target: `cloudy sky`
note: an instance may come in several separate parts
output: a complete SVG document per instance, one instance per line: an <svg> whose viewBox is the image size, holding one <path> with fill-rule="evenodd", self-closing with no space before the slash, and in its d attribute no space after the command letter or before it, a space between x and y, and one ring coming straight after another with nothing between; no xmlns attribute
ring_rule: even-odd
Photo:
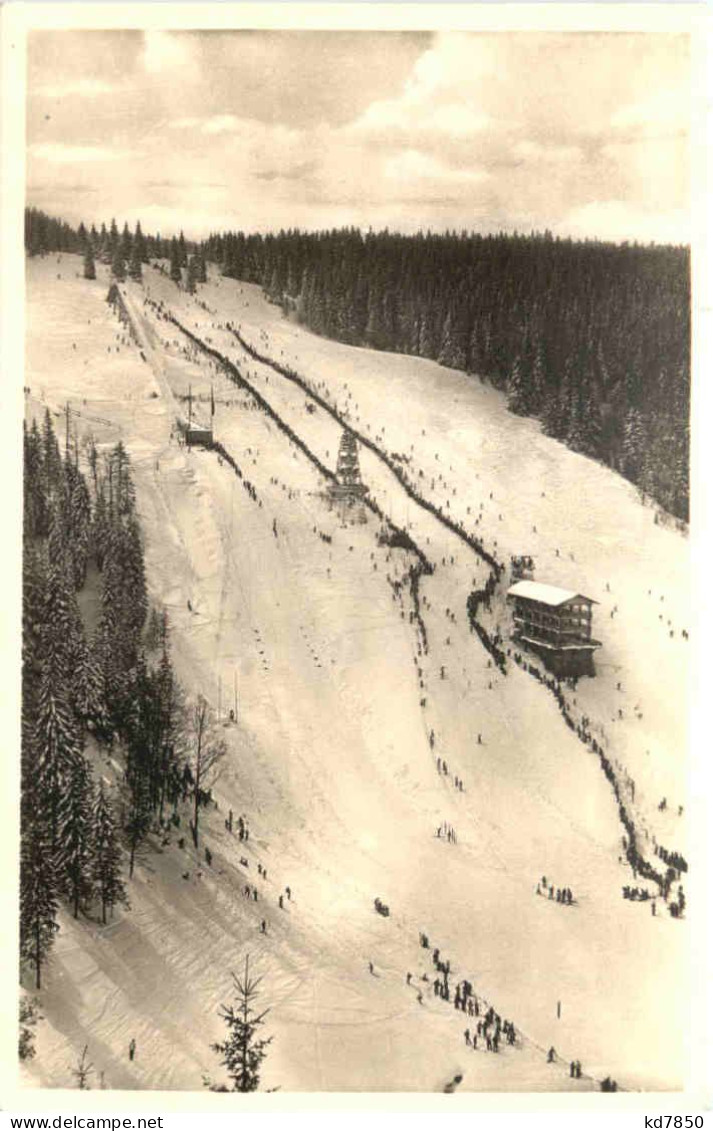
<svg viewBox="0 0 713 1131"><path fill-rule="evenodd" d="M27 121L27 201L76 222L141 221L144 229L198 236L220 229L266 230L297 226L310 229L348 224L399 229L551 230L564 235L679 242L688 240L690 77L689 42L685 35L628 33L288 32L34 31L29 38Z"/></svg>

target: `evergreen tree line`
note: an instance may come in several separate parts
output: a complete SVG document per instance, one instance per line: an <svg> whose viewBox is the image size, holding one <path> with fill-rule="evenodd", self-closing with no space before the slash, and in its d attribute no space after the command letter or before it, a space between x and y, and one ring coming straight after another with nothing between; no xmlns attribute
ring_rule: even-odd
<svg viewBox="0 0 713 1131"><path fill-rule="evenodd" d="M115 219L111 220L109 228L102 222L99 232L93 224L88 230L82 221L76 230L65 222L53 218L33 207L25 210L25 249L30 256L43 255L53 252L67 252L84 256L84 276L90 279L96 278L96 259L110 266L115 277L122 281L127 275L136 280L142 279L142 267L155 259L170 259L172 276L179 284L182 280L181 270L185 268L188 290L193 292L197 283L206 281L206 270L201 245L186 241L182 231L178 238L165 239L158 235L144 235L139 221L132 234L126 222L120 234Z"/></svg>
<svg viewBox="0 0 713 1131"><path fill-rule="evenodd" d="M690 257L689 248L555 239L549 234L483 236L472 233L399 235L346 229L312 234L291 230L265 236L238 232L214 234L201 244L187 242L182 234L170 240L115 226L74 229L34 209L26 210L26 245L29 255L62 249L85 254L85 274L93 278L95 256L108 263L119 280L127 271L138 279L148 258L169 259L171 278L191 291L206 278L206 260L218 263L224 276L262 285L266 295L315 332L351 344L422 356L486 379L505 392L512 412L538 418L547 434L617 470L677 518L689 520L690 378Z"/></svg>
<svg viewBox="0 0 713 1131"><path fill-rule="evenodd" d="M223 275L261 284L268 298L281 304L314 332L355 345L413 354L486 378L506 393L511 412L538 418L549 435L617 470L672 514L687 521L689 485L690 312L689 250L682 247L625 245L554 239L550 234L525 236L460 234L404 236L387 232L365 234L353 229L312 234L290 231L268 236L229 233L208 238L205 256L220 264Z"/></svg>
<svg viewBox="0 0 713 1131"><path fill-rule="evenodd" d="M179 799L177 757L181 707L180 691L171 669L165 620L154 613L146 627L147 601L142 545L128 455L120 442L102 459L90 440L86 454L90 474L81 473L77 447L67 440L62 454L48 410L40 429L36 421L24 428L24 468L21 782L21 957L34 968L37 988L55 934L60 901L67 900L74 916L100 909L103 923L117 904L126 903L122 837L133 865L136 850L169 796ZM93 773L86 749L117 742L126 750L126 773L115 798ZM77 598L89 580L100 589L101 599L95 632L87 634ZM146 661L146 649L160 649L160 661L152 669Z"/></svg>

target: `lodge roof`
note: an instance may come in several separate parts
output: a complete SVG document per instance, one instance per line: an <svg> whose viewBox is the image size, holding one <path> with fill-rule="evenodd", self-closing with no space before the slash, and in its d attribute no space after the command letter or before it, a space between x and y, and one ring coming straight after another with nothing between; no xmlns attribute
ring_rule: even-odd
<svg viewBox="0 0 713 1131"><path fill-rule="evenodd" d="M511 586L507 593L507 597L519 597L540 602L553 607L559 606L570 600L579 599L593 604L598 602L577 592L529 580L521 580Z"/></svg>

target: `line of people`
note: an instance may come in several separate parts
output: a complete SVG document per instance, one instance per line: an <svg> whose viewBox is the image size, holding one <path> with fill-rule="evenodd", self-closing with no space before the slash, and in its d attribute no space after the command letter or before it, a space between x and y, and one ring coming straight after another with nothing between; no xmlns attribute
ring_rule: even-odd
<svg viewBox="0 0 713 1131"><path fill-rule="evenodd" d="M554 899L559 903L570 905L576 902L569 887L555 888L554 885L548 885L547 877L543 875L541 879L536 886L536 894L546 896L551 900Z"/></svg>

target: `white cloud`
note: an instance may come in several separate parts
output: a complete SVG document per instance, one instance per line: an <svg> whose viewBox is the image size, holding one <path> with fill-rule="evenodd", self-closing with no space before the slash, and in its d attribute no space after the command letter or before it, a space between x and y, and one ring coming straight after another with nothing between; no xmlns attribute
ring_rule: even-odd
<svg viewBox="0 0 713 1131"><path fill-rule="evenodd" d="M167 123L169 128L174 129L182 129L195 128L201 126L201 119L196 117L181 117L183 118L173 119Z"/></svg>
<svg viewBox="0 0 713 1131"><path fill-rule="evenodd" d="M152 74L176 71L175 77L176 81L181 81L181 71L193 66L193 58L189 42L185 36L163 31L145 31L144 36L144 51L143 60L146 71Z"/></svg>
<svg viewBox="0 0 713 1131"><path fill-rule="evenodd" d="M583 159L583 153L580 147L573 145L547 145L528 139L521 139L514 144L512 151L515 157L525 162L548 164L562 164L571 166L580 163Z"/></svg>
<svg viewBox="0 0 713 1131"><path fill-rule="evenodd" d="M480 170L451 168L445 165L434 156L412 149L407 149L388 158L384 164L383 173L387 179L405 182L424 181L437 181L443 186L457 184L474 184L486 179L487 174Z"/></svg>
<svg viewBox="0 0 713 1131"><path fill-rule="evenodd" d="M602 200L585 205L570 212L558 227L560 234L586 238L594 233L601 238L616 241L625 241L677 243L687 243L690 239L690 216L687 210L677 209L666 212L656 211L644 212L637 206L623 200Z"/></svg>
<svg viewBox="0 0 713 1131"><path fill-rule="evenodd" d="M687 88L678 86L661 89L641 100L624 106L611 117L611 124L615 131L631 132L640 137L656 137L662 134L686 130L690 123L691 108L690 93Z"/></svg>
<svg viewBox="0 0 713 1131"><path fill-rule="evenodd" d="M202 127L202 131L207 134L217 134L227 132L237 132L241 127L241 120L236 115L230 114L224 114L211 117L205 121Z"/></svg>
<svg viewBox="0 0 713 1131"><path fill-rule="evenodd" d="M493 70L493 56L475 39L457 34L438 35L435 45L419 58L401 93L395 98L372 102L351 128L360 135L378 135L380 131L408 133L421 136L429 134L460 138L479 134L491 124L491 118L482 108L480 96L482 85Z"/></svg>
<svg viewBox="0 0 713 1131"><path fill-rule="evenodd" d="M60 143L38 143L30 147L29 152L33 157L55 164L72 164L77 163L118 161L134 155L132 151L112 149L90 146L67 145Z"/></svg>
<svg viewBox="0 0 713 1131"><path fill-rule="evenodd" d="M52 85L39 86L34 93L47 97L58 98L72 96L93 97L116 92L120 90L120 86L95 79L84 78L78 80Z"/></svg>

